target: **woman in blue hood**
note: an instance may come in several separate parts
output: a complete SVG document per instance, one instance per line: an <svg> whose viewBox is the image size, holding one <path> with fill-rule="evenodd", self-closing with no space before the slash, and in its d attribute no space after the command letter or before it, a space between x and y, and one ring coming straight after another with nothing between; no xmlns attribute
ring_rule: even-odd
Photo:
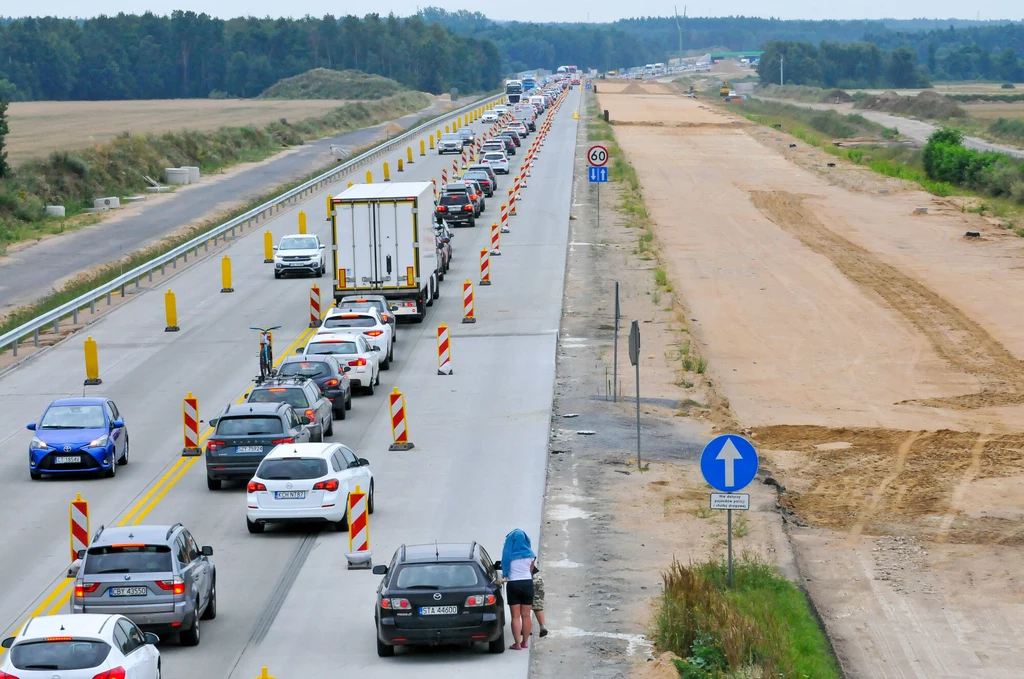
<svg viewBox="0 0 1024 679"><path fill-rule="evenodd" d="M502 553L501 565L503 577L506 581L506 598L511 610L511 624L514 643L510 646L511 650L527 649L532 628L531 611L534 595L532 569L536 556L531 547L530 539L522 529L514 529L506 535Z"/></svg>

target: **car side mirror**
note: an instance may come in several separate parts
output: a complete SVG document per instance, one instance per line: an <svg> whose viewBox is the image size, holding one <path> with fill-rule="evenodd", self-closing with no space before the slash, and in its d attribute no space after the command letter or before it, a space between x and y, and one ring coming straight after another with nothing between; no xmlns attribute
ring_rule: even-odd
<svg viewBox="0 0 1024 679"><path fill-rule="evenodd" d="M276 251L277 249L278 251L278 247L277 246L273 246L272 249Z"/></svg>
<svg viewBox="0 0 1024 679"><path fill-rule="evenodd" d="M372 573L376 575L386 575L388 572L388 566L384 565L377 565L372 568ZM13 641L13 639L9 639L4 641L5 645L9 641ZM9 647L8 645L4 647Z"/></svg>
<svg viewBox="0 0 1024 679"><path fill-rule="evenodd" d="M77 552L77 559L81 560L85 558L86 554L86 549L79 549Z"/></svg>
<svg viewBox="0 0 1024 679"><path fill-rule="evenodd" d="M16 637L9 637L0 641L0 647L7 649L11 648Z"/></svg>
<svg viewBox="0 0 1024 679"><path fill-rule="evenodd" d="M65 577L70 578L76 578L78 575L81 568L81 556L78 560L77 558L70 566Z"/></svg>
<svg viewBox="0 0 1024 679"><path fill-rule="evenodd" d="M213 548L210 546L201 546L201 552L202 556L208 557L213 555Z"/></svg>
<svg viewBox="0 0 1024 679"><path fill-rule="evenodd" d="M326 247L326 245L325 244L321 244L319 247L319 249L325 249Z"/></svg>
<svg viewBox="0 0 1024 679"><path fill-rule="evenodd" d="M493 562L493 566L495 570L500 572L501 568L501 561L500 559Z"/></svg>
<svg viewBox="0 0 1024 679"><path fill-rule="evenodd" d="M359 458L358 460L359 466L369 466L370 462L367 459L363 458Z"/></svg>
<svg viewBox="0 0 1024 679"><path fill-rule="evenodd" d="M352 369L352 367L350 366L343 366L343 372L346 373L350 372Z"/></svg>
<svg viewBox="0 0 1024 679"><path fill-rule="evenodd" d="M156 645L160 643L160 637L154 633L150 632L146 632L144 635L145 643L148 645Z"/></svg>
<svg viewBox="0 0 1024 679"><path fill-rule="evenodd" d="M375 344L371 347L376 351L382 351L382 349L379 345Z"/></svg>
<svg viewBox="0 0 1024 679"><path fill-rule="evenodd" d="M114 428L121 428L125 426L123 419L116 419L110 424Z"/></svg>
<svg viewBox="0 0 1024 679"><path fill-rule="evenodd" d="M304 415L299 418L300 423L303 425L307 425L311 424L311 422L310 418Z"/></svg>
<svg viewBox="0 0 1024 679"><path fill-rule="evenodd" d="M27 429L31 431L35 431L36 429L36 423L29 423L26 427Z"/></svg>

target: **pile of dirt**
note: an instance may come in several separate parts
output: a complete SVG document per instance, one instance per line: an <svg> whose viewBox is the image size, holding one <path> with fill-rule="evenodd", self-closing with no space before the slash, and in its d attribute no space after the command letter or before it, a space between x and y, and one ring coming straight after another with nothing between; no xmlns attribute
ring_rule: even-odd
<svg viewBox="0 0 1024 679"><path fill-rule="evenodd" d="M621 91L620 94L648 94L647 90L635 82L630 84Z"/></svg>
<svg viewBox="0 0 1024 679"><path fill-rule="evenodd" d="M317 68L279 81L262 93L258 98L267 99L328 99L351 100L374 100L393 95L405 89L400 83L384 77L355 70L336 70Z"/></svg>
<svg viewBox="0 0 1024 679"><path fill-rule="evenodd" d="M871 96L856 103L855 108L889 112L913 117L940 120L945 120L953 118L964 118L968 115L966 111L954 101L942 95L927 90L919 93L916 97L902 96L893 91L887 91L880 95Z"/></svg>
<svg viewBox="0 0 1024 679"><path fill-rule="evenodd" d="M849 103L853 101L853 99L846 91L836 88L827 91L823 93L818 103L828 103L832 104L845 103Z"/></svg>

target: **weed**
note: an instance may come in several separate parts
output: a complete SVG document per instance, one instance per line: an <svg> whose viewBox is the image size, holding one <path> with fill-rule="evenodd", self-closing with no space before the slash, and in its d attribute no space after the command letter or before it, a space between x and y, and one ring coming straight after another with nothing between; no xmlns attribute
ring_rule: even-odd
<svg viewBox="0 0 1024 679"><path fill-rule="evenodd" d="M651 297L654 304L658 304L661 298L661 294L659 290L656 289L651 292Z"/></svg>
<svg viewBox="0 0 1024 679"><path fill-rule="evenodd" d="M695 368L696 373L701 374L705 373L707 368L708 360L704 357L698 357L696 361Z"/></svg>
<svg viewBox="0 0 1024 679"><path fill-rule="evenodd" d="M748 519L744 513L740 513L737 519L733 523L732 529L734 537L742 538L749 535L750 529Z"/></svg>
<svg viewBox="0 0 1024 679"><path fill-rule="evenodd" d="M683 370L686 372L693 372L697 366L697 361L691 356L688 355L683 358L682 363Z"/></svg>
<svg viewBox="0 0 1024 679"><path fill-rule="evenodd" d="M681 346L680 351L681 356L688 356L690 352L691 348L691 344L690 340L685 340Z"/></svg>
<svg viewBox="0 0 1024 679"><path fill-rule="evenodd" d="M683 380L682 382L682 386L686 389L692 389L694 385L695 384L691 381L687 380Z"/></svg>
<svg viewBox="0 0 1024 679"><path fill-rule="evenodd" d="M699 505L695 508L694 513L696 517L702 519L706 519L710 518L714 515L714 511L709 506L703 505Z"/></svg>
<svg viewBox="0 0 1024 679"><path fill-rule="evenodd" d="M667 279L667 275L664 269L660 267L654 269L655 284L661 287L665 287L668 283Z"/></svg>

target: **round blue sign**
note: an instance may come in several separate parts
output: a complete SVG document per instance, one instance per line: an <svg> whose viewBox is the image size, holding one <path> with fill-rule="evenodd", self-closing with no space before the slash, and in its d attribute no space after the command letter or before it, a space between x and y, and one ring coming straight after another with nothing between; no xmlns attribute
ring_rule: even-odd
<svg viewBox="0 0 1024 679"><path fill-rule="evenodd" d="M700 461L701 471L707 483L717 490L723 492L737 492L746 487L756 476L759 463L757 453L752 444L741 436L733 435L722 435L709 442L703 450Z"/></svg>

